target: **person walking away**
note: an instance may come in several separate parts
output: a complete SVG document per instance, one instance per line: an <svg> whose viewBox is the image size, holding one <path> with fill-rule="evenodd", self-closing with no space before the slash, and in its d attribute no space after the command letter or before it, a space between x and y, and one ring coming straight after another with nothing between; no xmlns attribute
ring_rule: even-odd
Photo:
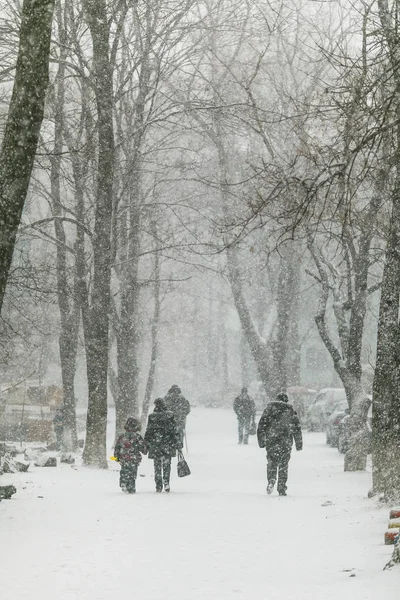
<svg viewBox="0 0 400 600"><path fill-rule="evenodd" d="M256 414L256 406L254 401L248 394L247 388L243 387L240 396L235 398L233 405L234 412L236 413L238 421L238 444L248 444L248 440L251 426L254 423Z"/></svg>
<svg viewBox="0 0 400 600"><path fill-rule="evenodd" d="M175 383L169 390L164 399L168 411L172 412L175 418L176 425L180 440L183 448L186 425L186 419L191 410L190 404L186 398L183 395L180 388Z"/></svg>
<svg viewBox="0 0 400 600"><path fill-rule="evenodd" d="M182 443L178 433L174 414L170 411L168 411L165 402L162 398L157 398L154 403L155 407L153 413L149 414L147 427L144 438L146 444L149 449L149 458L154 460L154 475L157 492L162 492L163 487L166 493L170 492L170 484L171 458L176 456L176 451L182 449Z"/></svg>
<svg viewBox="0 0 400 600"><path fill-rule="evenodd" d="M294 440L297 451L301 451L303 446L302 432L300 422L293 406L289 403L287 394L282 392L277 395L277 399L269 403L264 411L258 424L257 433L258 443L260 448L266 448L267 456L267 493L271 494L278 478L277 488L279 495L286 496L287 489L288 469L292 446Z"/></svg>
<svg viewBox="0 0 400 600"><path fill-rule="evenodd" d="M127 420L124 428L125 432L118 437L114 451L114 456L121 465L120 476L120 486L123 491L132 494L136 492L136 483L138 468L142 458L142 454L147 454L147 447L140 433L141 424L139 420L130 416Z"/></svg>
<svg viewBox="0 0 400 600"><path fill-rule="evenodd" d="M53 426L56 439L56 447L58 451L62 449L63 427L64 425L63 408L61 407L56 410L53 420Z"/></svg>

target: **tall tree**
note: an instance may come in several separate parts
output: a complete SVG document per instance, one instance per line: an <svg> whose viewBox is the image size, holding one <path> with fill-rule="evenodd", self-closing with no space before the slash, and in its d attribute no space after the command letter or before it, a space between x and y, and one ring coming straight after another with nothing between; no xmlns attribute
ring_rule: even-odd
<svg viewBox="0 0 400 600"><path fill-rule="evenodd" d="M75 262L73 270L73 281L70 287L68 272L68 255L67 238L63 222L64 214L61 193L61 170L64 141L65 89L65 78L67 51L66 18L65 6L59 1L56 8L59 48L59 64L54 84L54 146L51 155L51 171L50 175L52 210L54 218L55 235L58 242L56 246L57 286L58 303L60 312L60 328L59 343L60 361L63 390L63 451L76 451L77 444L75 382L76 361L80 320L80 307L78 289L78 273Z"/></svg>
<svg viewBox="0 0 400 600"><path fill-rule="evenodd" d="M393 93L391 98L394 108L394 112L392 124L394 144L393 169L393 182L390 198L391 209L389 231L385 255L385 260L382 284L378 326L377 351L375 374L373 385L373 484L375 491L383 492L388 499L400 497L400 398L399 394L400 380L400 321L399 317L400 295L400 262L399 258L400 236L400 76L399 68L400 60L399 32L398 27L400 15L400 3L396 0L390 3L386 0L378 0L378 6L383 45L386 51L387 69L387 81L391 81Z"/></svg>
<svg viewBox="0 0 400 600"><path fill-rule="evenodd" d="M0 155L0 312L2 307L7 281L11 265L17 232L26 198L39 139L39 134L43 118L46 93L49 79L49 61L52 23L55 0L24 0L21 13L21 23L19 35L19 48L13 90Z"/></svg>
<svg viewBox="0 0 400 600"><path fill-rule="evenodd" d="M86 440L83 456L84 464L106 468L107 394L108 348L110 301L111 266L112 261L111 244L111 236L113 209L114 155L113 92L113 72L110 57L110 24L106 0L84 0L83 4L92 40L94 89L96 99L98 147L95 219L93 241L93 279L90 310L88 315L89 321L86 337L86 355L88 388L89 392L87 417Z"/></svg>

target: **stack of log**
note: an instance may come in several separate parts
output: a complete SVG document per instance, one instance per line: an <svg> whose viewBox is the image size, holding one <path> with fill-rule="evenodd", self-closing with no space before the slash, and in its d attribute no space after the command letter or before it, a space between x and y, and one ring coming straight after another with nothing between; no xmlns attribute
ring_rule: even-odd
<svg viewBox="0 0 400 600"><path fill-rule="evenodd" d="M389 569L396 565L400 565L400 506L396 506L391 509L389 515L389 526L387 534L390 532L390 534L388 537L391 541L386 541L387 537L385 534L385 543L394 544L394 548L392 556L389 562L386 564L385 569Z"/></svg>
<svg viewBox="0 0 400 600"><path fill-rule="evenodd" d="M388 528L385 534L384 540L386 545L391 545L396 542L400 532L400 506L397 506L390 509L389 518Z"/></svg>

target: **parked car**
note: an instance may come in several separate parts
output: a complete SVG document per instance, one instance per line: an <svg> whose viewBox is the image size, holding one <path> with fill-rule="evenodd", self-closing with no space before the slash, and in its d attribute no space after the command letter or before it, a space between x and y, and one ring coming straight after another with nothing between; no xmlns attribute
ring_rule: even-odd
<svg viewBox="0 0 400 600"><path fill-rule="evenodd" d="M338 447L338 441L339 433L343 419L348 415L349 409L347 401L341 401L336 407L334 411L328 419L326 430L326 443L334 447Z"/></svg>
<svg viewBox="0 0 400 600"><path fill-rule="evenodd" d="M338 405L346 400L346 394L344 388L323 388L318 393L308 412L307 424L310 431L324 431L326 428L328 420Z"/></svg>
<svg viewBox="0 0 400 600"><path fill-rule="evenodd" d="M302 386L294 386L287 388L289 399L293 406L300 420L302 426L305 427L307 426L307 421L308 411L310 406L316 398L317 391L311 388L306 387Z"/></svg>
<svg viewBox="0 0 400 600"><path fill-rule="evenodd" d="M338 437L338 441L337 446L340 453L344 454L348 451L349 447L350 433L350 415L348 414L342 420L339 426ZM365 432L367 448L367 452L370 453L372 448L372 400L370 396L368 397L369 405L365 425Z"/></svg>

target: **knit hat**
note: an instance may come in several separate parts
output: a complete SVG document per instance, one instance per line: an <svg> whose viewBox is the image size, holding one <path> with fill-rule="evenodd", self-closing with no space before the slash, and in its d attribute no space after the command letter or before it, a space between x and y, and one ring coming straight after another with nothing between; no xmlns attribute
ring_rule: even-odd
<svg viewBox="0 0 400 600"><path fill-rule="evenodd" d="M279 392L277 396L277 400L283 402L287 403L289 400L288 395L284 392Z"/></svg>
<svg viewBox="0 0 400 600"><path fill-rule="evenodd" d="M163 398L156 398L154 402L155 408L159 410L164 410L164 412L167 408Z"/></svg>
<svg viewBox="0 0 400 600"><path fill-rule="evenodd" d="M168 393L175 392L181 392L181 391L178 385L174 384L175 385L172 385L168 392Z"/></svg>
<svg viewBox="0 0 400 600"><path fill-rule="evenodd" d="M136 432L140 430L141 429L141 425L139 420L138 419L133 417L129 417L126 422L125 426L125 430L131 432Z"/></svg>

